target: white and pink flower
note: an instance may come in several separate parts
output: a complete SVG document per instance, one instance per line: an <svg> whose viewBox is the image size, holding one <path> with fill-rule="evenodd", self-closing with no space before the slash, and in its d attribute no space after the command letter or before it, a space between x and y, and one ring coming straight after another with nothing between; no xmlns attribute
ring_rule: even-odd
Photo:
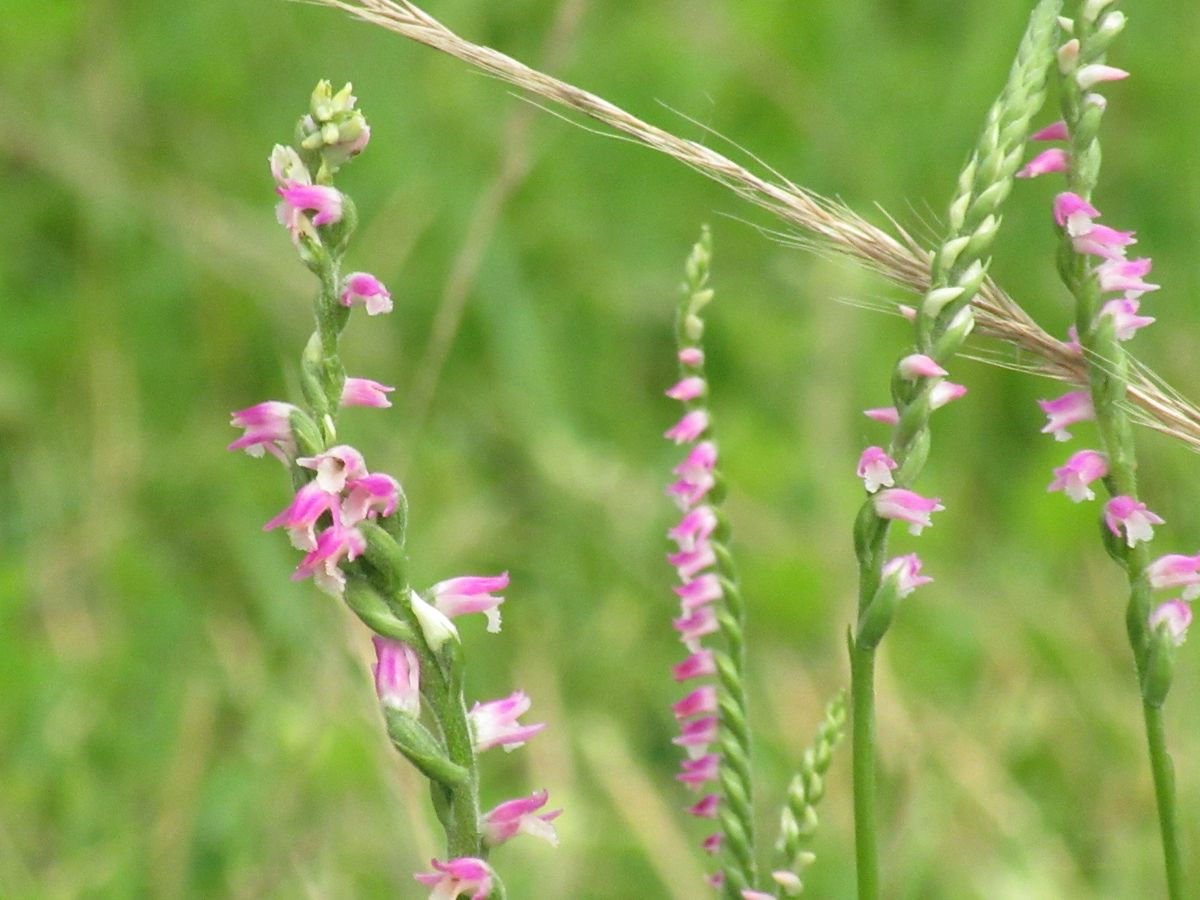
<svg viewBox="0 0 1200 900"><path fill-rule="evenodd" d="M419 716L421 708L419 663L415 652L405 643L376 635L372 639L378 660L373 667L373 671L378 698L385 708L399 711L413 717Z"/></svg>
<svg viewBox="0 0 1200 900"><path fill-rule="evenodd" d="M365 478L368 474L363 457L356 449L348 445L338 445L315 456L296 459L297 465L314 470L317 474L315 480L322 489L334 494L340 494L345 488L348 481Z"/></svg>
<svg viewBox="0 0 1200 900"><path fill-rule="evenodd" d="M531 700L523 691L516 691L507 698L475 704L468 714L476 751L481 752L500 745L507 752L517 749L546 727L545 723L522 725L517 719L531 708Z"/></svg>
<svg viewBox="0 0 1200 900"><path fill-rule="evenodd" d="M1164 520L1149 510L1146 505L1126 495L1120 495L1109 500L1105 507L1104 515L1106 525L1111 532L1119 537L1124 533L1127 546L1133 547L1140 541L1150 541L1153 537L1153 525L1164 525Z"/></svg>
<svg viewBox="0 0 1200 900"><path fill-rule="evenodd" d="M1049 420L1040 432L1053 434L1058 441L1065 441L1071 439L1071 434L1066 430L1069 426L1094 418L1095 414L1091 396L1087 391L1070 391L1054 400L1040 400L1037 402Z"/></svg>
<svg viewBox="0 0 1200 900"><path fill-rule="evenodd" d="M433 888L428 900L455 900L464 894L470 893L470 900L485 900L492 894L492 872L484 860L468 857L459 857L443 863L435 859L430 862L436 871L429 873L418 873L413 876L418 882Z"/></svg>
<svg viewBox="0 0 1200 900"><path fill-rule="evenodd" d="M1088 485L1108 474L1108 460L1105 454L1092 450L1083 450L1072 455L1063 466L1054 469L1055 478L1048 487L1048 491L1062 491L1072 500L1077 503L1094 499L1095 495Z"/></svg>
<svg viewBox="0 0 1200 900"><path fill-rule="evenodd" d="M432 605L449 618L479 612L483 612L488 622L487 629L490 633L498 633L501 629L501 617L499 609L505 597L493 595L493 591L503 590L509 586L508 572L495 576L462 576L437 583L429 590L429 598Z"/></svg>
<svg viewBox="0 0 1200 900"><path fill-rule="evenodd" d="M300 550L311 551L317 547L315 528L323 514L336 508L336 498L313 481L306 484L299 489L289 506L262 526L264 531L282 527L288 531L292 545Z"/></svg>
<svg viewBox="0 0 1200 900"><path fill-rule="evenodd" d="M877 515L882 518L908 522L910 534L919 535L923 529L932 525L931 514L945 509L938 498L926 498L910 490L899 488L890 488L877 492L873 498L874 507Z"/></svg>
<svg viewBox="0 0 1200 900"><path fill-rule="evenodd" d="M527 797L513 799L500 804L482 816L481 830L484 841L490 847L495 847L520 834L528 835L544 840L553 846L558 846L558 836L552 823L563 811L557 810L546 813L539 812L548 802L548 791L540 790Z"/></svg>
<svg viewBox="0 0 1200 900"><path fill-rule="evenodd" d="M289 417L299 410L292 404L276 401L267 401L232 413L231 426L244 429L244 435L227 446L229 450L245 450L248 455L261 458L268 451L287 465L296 452L296 444Z"/></svg>
<svg viewBox="0 0 1200 900"><path fill-rule="evenodd" d="M368 317L391 312L394 306L390 292L374 275L361 272L354 272L344 277L340 300L342 305L348 307L360 304L364 306Z"/></svg>
<svg viewBox="0 0 1200 900"><path fill-rule="evenodd" d="M702 409L688 411L674 426L664 432L664 436L679 445L695 441L709 429L710 419L708 412Z"/></svg>
<svg viewBox="0 0 1200 900"><path fill-rule="evenodd" d="M391 402L386 395L394 391L394 387L385 385L373 380L363 378L347 377L345 381L340 400L341 405L345 407L360 406L380 408L388 408L392 406Z"/></svg>
<svg viewBox="0 0 1200 900"><path fill-rule="evenodd" d="M865 488L868 493L874 493L882 487L890 487L895 483L891 472L898 468L898 464L891 458L883 448L876 446L870 446L865 449L859 459L856 471L857 477L863 479Z"/></svg>

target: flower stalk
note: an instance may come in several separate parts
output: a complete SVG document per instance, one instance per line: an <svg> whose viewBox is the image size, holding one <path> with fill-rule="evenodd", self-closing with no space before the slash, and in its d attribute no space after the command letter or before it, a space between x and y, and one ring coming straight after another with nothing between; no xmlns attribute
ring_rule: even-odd
<svg viewBox="0 0 1200 900"><path fill-rule="evenodd" d="M886 560L889 525L894 518L908 523L914 535L929 524L929 515L941 507L936 500L922 497L908 489L924 467L930 450L930 416L945 388L946 367L975 325L971 302L985 282L990 248L1000 226L999 207L1010 192L1032 116L1041 108L1057 31L1058 0L1043 0L1034 9L1004 89L990 109L979 142L958 180L958 190L949 208L949 234L932 255L929 288L914 316L915 346L898 364L891 384L895 411L890 416L871 415L895 422L889 448L888 476L896 486L870 495L860 511L853 534L859 571L858 628L850 640L853 768L855 801L856 864L859 900L876 900L880 893L876 813L876 753L874 703L875 650L895 612L896 588L885 585L884 570L897 564ZM889 604L885 616L877 604Z"/></svg>
<svg viewBox="0 0 1200 900"><path fill-rule="evenodd" d="M1091 204L1102 164L1098 130L1108 101L1097 89L1105 83L1125 79L1130 73L1105 64L1106 52L1127 21L1111 0L1083 0L1071 25L1070 36L1058 51L1063 121L1047 129L1046 139L1067 141L1062 157L1068 190L1055 198L1054 212L1060 235L1059 272L1075 301L1074 334L1089 376L1088 407L1076 420L1094 417L1104 453L1082 451L1102 461L1088 477L1101 478L1111 498L1104 507L1104 535L1107 552L1126 570L1129 594L1126 610L1126 628L1142 698L1144 724L1156 800L1169 898L1179 900L1187 895L1177 827L1172 763L1166 746L1162 707L1170 687L1175 649L1183 641L1192 610L1181 598L1154 606L1152 587L1188 582L1196 573L1185 556L1181 582L1168 576L1172 556L1151 564L1149 546L1154 526L1164 522L1138 499L1136 443L1125 400L1130 388L1130 358L1123 344L1155 319L1139 315L1142 296L1159 287L1144 280L1151 270L1151 260L1126 258L1135 234L1094 222L1102 213ZM1094 496L1085 487L1071 496L1077 501ZM1103 294L1117 291L1123 296L1103 303ZM1071 469L1081 454L1076 454L1064 469ZM1168 583L1155 585L1156 577Z"/></svg>
<svg viewBox="0 0 1200 900"><path fill-rule="evenodd" d="M337 423L340 406L388 407L390 387L366 378L348 377L339 355L339 340L355 305L371 317L392 310L391 293L373 276L361 271L342 276L343 260L356 223L355 203L333 185L336 171L366 146L371 132L348 86L335 93L322 81L313 92L310 110L297 125L297 148L277 146L269 160L281 200L276 214L291 236L299 257L320 282L313 308L315 329L301 357L302 408L273 400L234 414L233 424L246 432L229 447L258 456L271 452L289 468L296 495L288 507L267 523L266 529L283 528L304 557L292 578L312 578L321 589L345 603L375 635L375 683L388 735L396 749L429 780L434 809L445 833L447 861L432 861L434 871L414 876L438 898L469 894L476 900L505 897L504 883L486 860L492 846L518 833L530 833L554 842L553 813L534 815L547 800L544 792L503 804L485 816L481 814L479 754L496 745L513 750L544 725L522 725L516 720L530 705L524 694L467 708L464 692L465 657L453 617L479 612L488 617L488 631L499 631L501 597L492 593L508 586L508 575L444 580L421 594L412 589L405 546L409 510L400 484L390 476L369 471L361 453L338 440Z"/></svg>

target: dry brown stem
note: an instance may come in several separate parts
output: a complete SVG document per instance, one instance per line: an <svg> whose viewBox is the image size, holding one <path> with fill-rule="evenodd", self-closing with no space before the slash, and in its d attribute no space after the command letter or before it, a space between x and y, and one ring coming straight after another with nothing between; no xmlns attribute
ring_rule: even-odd
<svg viewBox="0 0 1200 900"><path fill-rule="evenodd" d="M805 241L840 253L919 295L928 287L929 255L894 221L895 235L877 227L842 204L809 191L777 175L764 178L709 147L682 138L646 122L594 94L532 68L496 50L466 41L408 0L313 0L441 51L514 86L593 119L692 168L801 231ZM1051 378L1086 386L1088 372L1082 359L1066 345L1045 332L1005 291L988 279L973 302L980 333L1001 340L1036 358L1040 362L1031 368ZM1131 375L1128 399L1138 419L1147 426L1183 441L1193 449L1200 450L1200 410L1139 364Z"/></svg>

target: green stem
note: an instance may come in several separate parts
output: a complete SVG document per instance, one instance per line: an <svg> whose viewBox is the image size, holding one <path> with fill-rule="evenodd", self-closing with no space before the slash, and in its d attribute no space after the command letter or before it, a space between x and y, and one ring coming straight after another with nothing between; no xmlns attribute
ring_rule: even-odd
<svg viewBox="0 0 1200 900"><path fill-rule="evenodd" d="M1186 896L1182 859L1176 824L1173 764L1166 747L1165 732L1161 708L1143 704L1143 708L1149 754L1152 769L1165 864L1169 900L1183 900Z"/></svg>
<svg viewBox="0 0 1200 900"><path fill-rule="evenodd" d="M857 880L857 895L860 900L876 900L879 895L879 874L876 820L876 769L874 703L874 676L875 650L861 650L852 646L850 651L852 684L852 754Z"/></svg>

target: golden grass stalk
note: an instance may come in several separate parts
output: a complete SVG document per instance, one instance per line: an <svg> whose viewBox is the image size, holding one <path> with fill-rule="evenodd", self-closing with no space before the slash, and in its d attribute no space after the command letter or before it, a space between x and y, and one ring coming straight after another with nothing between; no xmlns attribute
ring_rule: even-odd
<svg viewBox="0 0 1200 900"><path fill-rule="evenodd" d="M511 85L593 119L634 140L675 159L724 186L752 204L766 210L802 233L801 242L840 253L919 296L929 288L929 253L892 219L894 234L875 226L841 203L816 194L776 174L765 178L710 148L647 123L601 97L528 66L496 50L465 40L408 0L310 0L387 29L456 58ZM1010 344L1037 359L1037 364L1021 367L1058 380L1087 386L1087 364L1075 351L1043 330L1004 290L988 278L973 301L980 333ZM1200 450L1200 410L1139 363L1131 374L1127 399L1137 421Z"/></svg>

